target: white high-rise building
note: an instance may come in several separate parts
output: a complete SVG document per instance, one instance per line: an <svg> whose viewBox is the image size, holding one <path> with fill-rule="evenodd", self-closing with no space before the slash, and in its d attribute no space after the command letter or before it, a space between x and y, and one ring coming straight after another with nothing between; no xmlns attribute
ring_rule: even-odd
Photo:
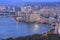
<svg viewBox="0 0 60 40"><path fill-rule="evenodd" d="M23 6L25 7L21 7L21 12L26 12L27 11L27 7Z"/></svg>
<svg viewBox="0 0 60 40"><path fill-rule="evenodd" d="M13 11L14 13L15 11L15 7L12 7Z"/></svg>

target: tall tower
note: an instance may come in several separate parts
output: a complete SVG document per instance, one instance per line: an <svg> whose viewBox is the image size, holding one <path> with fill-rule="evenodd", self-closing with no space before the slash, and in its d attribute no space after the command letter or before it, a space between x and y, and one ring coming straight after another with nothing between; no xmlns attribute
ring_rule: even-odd
<svg viewBox="0 0 60 40"><path fill-rule="evenodd" d="M15 12L15 7L12 7L13 12Z"/></svg>

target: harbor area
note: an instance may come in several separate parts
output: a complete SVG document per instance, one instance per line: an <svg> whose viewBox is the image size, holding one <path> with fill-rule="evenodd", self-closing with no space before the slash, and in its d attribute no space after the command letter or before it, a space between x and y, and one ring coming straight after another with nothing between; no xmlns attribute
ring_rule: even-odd
<svg viewBox="0 0 60 40"><path fill-rule="evenodd" d="M54 39L55 38L57 37L55 37L53 36L57 36L58 39L56 39L57 40L60 38L60 6L56 5L57 6L39 6L35 5L37 6L25 6L17 7L17 9L18 11L16 11L14 6L11 7L12 10L11 11L9 6L8 8L7 6L8 10L4 10L6 9L1 7L0 10L0 39L3 40L11 40L9 39L14 40L26 40L24 39L28 40L29 40L30 37L30 40L35 40L36 37L36 40L45 40L45 36L46 38L46 40L50 40L48 39L52 40L51 39L52 36L53 38L52 39L56 40ZM51 36L50 38L49 36L51 35ZM39 38L41 37L42 39ZM39 36L40 34L41 36ZM20 10L18 10L18 9L19 9ZM24 38L21 38L22 37ZM26 38L27 36L27 39ZM31 39L31 37L32 37L32 38Z"/></svg>

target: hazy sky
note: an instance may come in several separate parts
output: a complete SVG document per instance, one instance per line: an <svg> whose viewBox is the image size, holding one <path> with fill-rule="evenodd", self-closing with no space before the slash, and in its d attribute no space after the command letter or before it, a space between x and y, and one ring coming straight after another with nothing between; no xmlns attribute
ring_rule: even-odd
<svg viewBox="0 0 60 40"><path fill-rule="evenodd" d="M18 2L22 1L29 2L60 2L60 0L0 0L0 4L2 2Z"/></svg>
<svg viewBox="0 0 60 40"><path fill-rule="evenodd" d="M0 4L17 4L21 3L26 2L60 2L60 0L0 0ZM22 2L22 1L23 1L24 2Z"/></svg>
<svg viewBox="0 0 60 40"><path fill-rule="evenodd" d="M28 1L33 2L59 2L60 0L23 0L21 1L25 1L30 2Z"/></svg>

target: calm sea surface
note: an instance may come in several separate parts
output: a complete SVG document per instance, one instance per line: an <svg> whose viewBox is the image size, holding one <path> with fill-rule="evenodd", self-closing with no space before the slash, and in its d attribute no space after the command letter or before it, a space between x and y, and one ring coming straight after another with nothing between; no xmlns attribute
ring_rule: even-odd
<svg viewBox="0 0 60 40"><path fill-rule="evenodd" d="M48 32L46 31L50 31L51 27L50 27L46 25L42 25L30 23L27 23L21 22L17 24L14 20L14 18L6 18L0 17L0 38L6 38L13 37L26 36L36 34L42 34Z"/></svg>

